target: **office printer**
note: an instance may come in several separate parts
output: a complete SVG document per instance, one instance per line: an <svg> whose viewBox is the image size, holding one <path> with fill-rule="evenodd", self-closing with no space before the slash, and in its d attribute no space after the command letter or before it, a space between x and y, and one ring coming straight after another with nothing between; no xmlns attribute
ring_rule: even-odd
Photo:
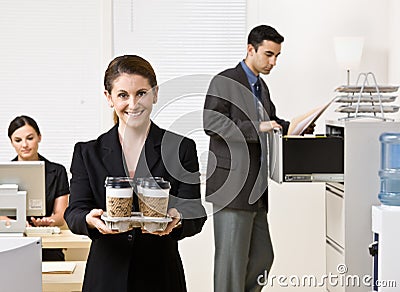
<svg viewBox="0 0 400 292"><path fill-rule="evenodd" d="M269 175L271 179L279 183L288 182L344 182L344 141L343 136L336 135L320 136L283 136L280 130L275 129L268 134L269 148Z"/></svg>

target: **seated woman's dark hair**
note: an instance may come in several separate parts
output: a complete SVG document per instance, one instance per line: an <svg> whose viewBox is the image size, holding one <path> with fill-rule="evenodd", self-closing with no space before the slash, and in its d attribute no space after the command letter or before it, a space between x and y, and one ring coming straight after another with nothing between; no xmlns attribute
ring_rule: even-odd
<svg viewBox="0 0 400 292"><path fill-rule="evenodd" d="M41 135L40 132L39 128L35 120L28 116L22 115L20 116L18 116L11 121L10 124L8 128L8 137L11 139L12 134L18 129L26 125L28 125L32 127L38 135Z"/></svg>

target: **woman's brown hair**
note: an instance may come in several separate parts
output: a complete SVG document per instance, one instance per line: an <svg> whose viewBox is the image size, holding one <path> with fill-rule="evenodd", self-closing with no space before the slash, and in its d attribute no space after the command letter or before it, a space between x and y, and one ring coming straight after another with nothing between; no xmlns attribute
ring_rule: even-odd
<svg viewBox="0 0 400 292"><path fill-rule="evenodd" d="M111 61L107 68L105 72L104 81L104 86L106 91L110 94L112 90L114 81L122 74L136 74L141 76L147 79L151 87L153 88L157 86L157 81L155 72L153 68L149 62L141 57L136 55L125 55L117 57ZM114 111L113 117L114 123L118 123L118 117Z"/></svg>

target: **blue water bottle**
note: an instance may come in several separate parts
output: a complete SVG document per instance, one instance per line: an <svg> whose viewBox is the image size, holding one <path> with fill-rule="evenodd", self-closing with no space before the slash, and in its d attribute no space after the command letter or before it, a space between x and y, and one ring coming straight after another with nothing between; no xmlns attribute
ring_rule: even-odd
<svg viewBox="0 0 400 292"><path fill-rule="evenodd" d="M380 179L381 183L381 188L378 197L380 201L383 205L400 206L400 133L382 133L379 139L381 143L381 168L379 172Z"/></svg>

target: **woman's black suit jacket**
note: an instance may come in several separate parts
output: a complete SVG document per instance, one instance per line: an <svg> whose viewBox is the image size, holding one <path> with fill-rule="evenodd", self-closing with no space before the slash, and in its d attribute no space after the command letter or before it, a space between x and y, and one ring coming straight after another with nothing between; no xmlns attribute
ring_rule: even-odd
<svg viewBox="0 0 400 292"><path fill-rule="evenodd" d="M65 220L73 233L88 235L92 240L84 278L83 291L98 292L121 291L186 291L185 277L178 249L178 240L199 233L206 219L205 211L200 201L199 170L195 143L191 140L164 130L152 123L150 130L135 173L135 177L159 176L171 182L170 202L168 207L175 207L183 216L182 227L174 229L169 236L160 236L141 233L140 228L116 235L103 235L96 229L89 229L84 218L92 209L97 208L105 210L105 194L104 181L107 176L127 176L124 166L124 160L118 134L118 125L114 126L110 131L102 135L96 140L76 144L71 165L71 192L69 205L65 213ZM137 210L137 199L134 204Z"/></svg>

